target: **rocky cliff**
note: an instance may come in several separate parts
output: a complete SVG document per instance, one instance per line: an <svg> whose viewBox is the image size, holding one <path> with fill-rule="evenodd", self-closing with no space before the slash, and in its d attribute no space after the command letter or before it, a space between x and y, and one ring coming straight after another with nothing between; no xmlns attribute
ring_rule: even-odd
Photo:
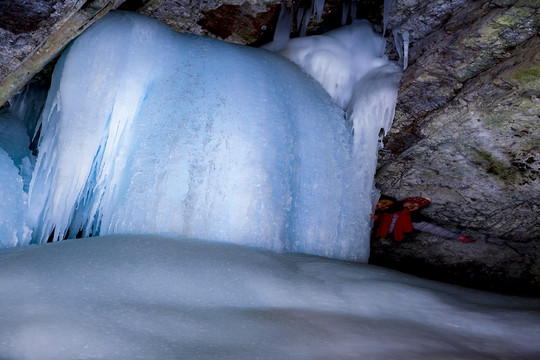
<svg viewBox="0 0 540 360"><path fill-rule="evenodd" d="M411 238L406 243L386 245L380 242L374 243L373 258L375 262L422 274L437 273L477 286L503 287L509 291L527 288L538 288L540 279L539 245L540 227L540 61L539 15L540 2L536 1L455 1L398 1L390 19L390 27L401 25L401 31L409 30L411 38L409 65L402 80L394 125L385 140L385 148L381 151L376 182L381 191L400 198L413 195L429 196L433 203L423 211L431 221L456 232L470 234L477 241L473 244L463 244L424 234Z"/></svg>
<svg viewBox="0 0 540 360"><path fill-rule="evenodd" d="M522 294L540 294L540 179L540 54L540 2L536 0L432 0L394 0L390 13L387 35L410 33L409 61L402 80L393 129L386 135L380 155L376 183L381 192L400 198L413 195L427 196L433 203L423 211L429 221L453 231L470 234L477 242L465 244L422 233L411 236L402 243L374 241L372 251L373 263L467 285ZM107 12L118 7L152 16L178 31L194 33L255 46L271 39L281 7L279 0L203 0L199 1L183 0L54 0L20 1L0 0L0 103L4 103L56 56L68 42ZM312 21L309 30L315 33L340 25L342 2L327 1L321 22ZM359 0L357 16L382 25L383 2L375 0ZM309 8L309 2L294 2L295 8ZM389 57L397 56L389 46Z"/></svg>

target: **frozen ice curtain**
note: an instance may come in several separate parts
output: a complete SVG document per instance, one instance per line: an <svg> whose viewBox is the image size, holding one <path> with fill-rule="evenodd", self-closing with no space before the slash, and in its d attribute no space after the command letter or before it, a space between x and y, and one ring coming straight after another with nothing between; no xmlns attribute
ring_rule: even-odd
<svg viewBox="0 0 540 360"><path fill-rule="evenodd" d="M173 234L192 238L241 244L279 251L298 252L367 262L372 191L378 137L381 127L390 127L400 71L379 54L383 40L373 33L368 23L357 23L324 36L297 43L291 39L284 54L304 68L306 73L286 58L267 51L174 32L159 22L132 13L116 12L108 15L74 41L58 62L40 124L39 153L30 186L26 224L33 232L31 242L42 243L52 238L114 234ZM360 105L357 94L362 94L361 78L373 79L376 69L393 72L390 89L383 87L390 100L381 120L356 108ZM371 80L368 93L378 93ZM359 49L359 44L369 44L368 50ZM368 117L367 126L362 129L363 117ZM365 101L374 97L360 96Z"/></svg>

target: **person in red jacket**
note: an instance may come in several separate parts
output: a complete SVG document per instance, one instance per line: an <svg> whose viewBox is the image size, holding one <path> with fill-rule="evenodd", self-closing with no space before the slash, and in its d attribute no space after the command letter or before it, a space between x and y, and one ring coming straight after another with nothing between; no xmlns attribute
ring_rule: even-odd
<svg viewBox="0 0 540 360"><path fill-rule="evenodd" d="M406 233L409 233L415 230L426 232L436 235L457 240L464 243L469 243L474 241L467 235L460 235L424 221L414 221L411 217L412 214L428 206L431 202L428 198L420 197L410 197L402 200L402 209L394 212L388 212L380 211L377 215L377 211L374 217L376 221L375 226L375 237L385 237L393 233L394 240L399 242L402 241Z"/></svg>
<svg viewBox="0 0 540 360"><path fill-rule="evenodd" d="M394 198L386 195L381 195L376 205L375 209L375 213L372 217L376 220L378 218L380 214L388 212L395 212L398 201Z"/></svg>

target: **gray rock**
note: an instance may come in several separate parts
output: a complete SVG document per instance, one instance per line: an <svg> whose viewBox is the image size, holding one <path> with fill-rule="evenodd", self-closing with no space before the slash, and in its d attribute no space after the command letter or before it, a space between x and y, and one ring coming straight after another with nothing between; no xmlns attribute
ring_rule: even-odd
<svg viewBox="0 0 540 360"><path fill-rule="evenodd" d="M1 11L0 16L0 107L18 91L72 40L94 22L110 10L117 7L124 0L93 0L89 1L77 0L24 0L20 1L0 0Z"/></svg>
<svg viewBox="0 0 540 360"><path fill-rule="evenodd" d="M481 242L465 248L474 251L456 260L453 256L453 249L416 243L414 252L402 247L391 251L411 259L426 263L426 254L449 266L458 261L475 270L479 278L493 280L500 276L502 280L527 278L526 285L521 281L515 283L525 287L540 289L540 270L538 264L538 246L540 230L540 72L539 2L530 1L456 2L449 3L453 11L438 16L440 26L430 32L422 29L422 36L415 34L411 52L411 65L404 74L400 91L394 126L385 140L386 147L380 153L376 183L381 192L401 198L414 195L428 196L433 204L422 212L436 224L465 233L476 234L477 238L495 238L501 243L496 251L492 242ZM509 244L520 244L520 252L500 258L492 256ZM402 15L395 18L404 20L414 35L415 21ZM373 256L386 264L390 262L382 254ZM506 265L494 266L491 262L494 258ZM437 239L432 236L416 234L417 238ZM514 269L502 275L504 266ZM403 8L404 15L412 10Z"/></svg>

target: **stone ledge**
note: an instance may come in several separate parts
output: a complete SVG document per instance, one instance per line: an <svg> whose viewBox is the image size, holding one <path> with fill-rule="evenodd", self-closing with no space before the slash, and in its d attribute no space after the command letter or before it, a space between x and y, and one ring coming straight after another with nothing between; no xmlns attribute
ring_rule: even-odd
<svg viewBox="0 0 540 360"><path fill-rule="evenodd" d="M2 105L14 95L37 73L51 60L72 40L92 24L111 10L117 8L124 0L92 0L82 4L81 2L74 4L75 8L70 8L68 12L55 23L51 27L57 27L30 52L17 68L10 72L0 83L0 106Z"/></svg>

